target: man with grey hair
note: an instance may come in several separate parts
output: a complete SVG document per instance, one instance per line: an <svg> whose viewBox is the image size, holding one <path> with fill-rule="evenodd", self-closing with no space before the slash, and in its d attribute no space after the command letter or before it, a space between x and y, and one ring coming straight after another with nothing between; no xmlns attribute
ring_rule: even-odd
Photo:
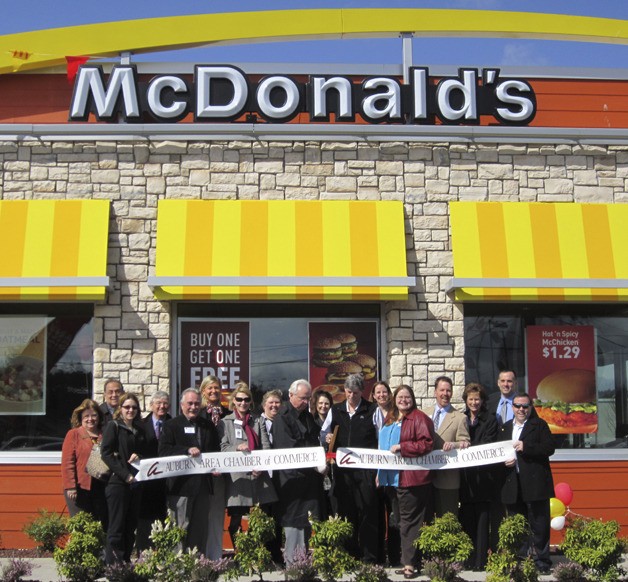
<svg viewBox="0 0 628 582"><path fill-rule="evenodd" d="M370 563L376 562L378 546L378 506L376 484L376 471L372 470L336 467L334 492L341 517L345 517L353 526L353 537L349 549L354 556ZM352 374L345 379L344 388L346 400L333 406L331 431L337 426L336 447L378 448L378 440L377 429L372 420L374 411L376 405L363 398L364 383L361 374Z"/></svg>
<svg viewBox="0 0 628 582"><path fill-rule="evenodd" d="M112 378L105 379L104 388L104 401L99 407L103 416L103 430L105 425L113 419L113 415L119 404L119 398L124 391L123 385L119 380Z"/></svg>
<svg viewBox="0 0 628 582"><path fill-rule="evenodd" d="M136 535L136 545L139 552L152 546L149 538L152 524L156 520L163 521L167 515L166 494L166 483L164 479L146 481L143 486L142 497ZM156 391L151 397L149 407L149 414L142 420L146 437L146 443L145 458L151 458L158 457L158 446L165 422L171 418L168 412L170 407L170 395L164 391Z"/></svg>
<svg viewBox="0 0 628 582"><path fill-rule="evenodd" d="M287 563L292 563L295 550L299 549L306 550L311 530L308 513L316 519L321 519L324 495L322 475L312 468L294 469L278 471L278 519L285 532L285 545L284 556ZM300 448L320 446L319 439L320 429L308 409L312 391L310 383L304 379L293 381L289 389L289 400L281 409L272 424L272 436L273 448Z"/></svg>
<svg viewBox="0 0 628 582"><path fill-rule="evenodd" d="M187 455L191 457L198 457L204 452L220 452L220 441L217 430L211 421L200 415L201 407L201 393L195 388L188 388L182 392L180 402L181 414L165 423L159 442L159 456ZM187 533L184 543L185 548L197 548L202 551L206 548L206 544L208 528L209 496L212 491L212 478L210 474L186 475L167 479L167 502L169 511L174 515L177 525L184 528Z"/></svg>

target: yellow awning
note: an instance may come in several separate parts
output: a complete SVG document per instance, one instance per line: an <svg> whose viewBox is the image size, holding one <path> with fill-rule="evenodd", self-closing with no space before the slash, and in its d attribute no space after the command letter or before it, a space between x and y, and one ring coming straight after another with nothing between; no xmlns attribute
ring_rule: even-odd
<svg viewBox="0 0 628 582"><path fill-rule="evenodd" d="M455 290L455 300L544 301L626 301L628 297L628 204L455 202L450 204L452 244L454 263L454 276L446 291Z"/></svg>
<svg viewBox="0 0 628 582"><path fill-rule="evenodd" d="M157 248L155 276L149 277L149 284L160 299L303 299L327 299L402 300L407 298L407 287L415 283L414 278L407 277L403 206L402 202L322 201L298 201L160 200L158 207Z"/></svg>
<svg viewBox="0 0 628 582"><path fill-rule="evenodd" d="M110 202L105 200L2 200L0 204L0 247L2 254L0 261L0 300L102 300L110 279L106 276L109 211Z"/></svg>

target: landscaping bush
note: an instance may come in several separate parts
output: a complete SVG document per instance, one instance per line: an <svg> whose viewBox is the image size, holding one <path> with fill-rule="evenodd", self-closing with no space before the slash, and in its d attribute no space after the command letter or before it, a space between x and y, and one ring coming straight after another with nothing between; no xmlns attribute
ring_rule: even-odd
<svg viewBox="0 0 628 582"><path fill-rule="evenodd" d="M313 532L311 538L311 542L313 558L313 564L321 578L327 582L331 582L337 580L347 573L356 569L357 564L355 559L345 550L345 543L351 538L353 530L352 525L345 519L335 516L325 521L312 521Z"/></svg>
<svg viewBox="0 0 628 582"><path fill-rule="evenodd" d="M523 515L518 514L504 518L499 528L498 551L489 555L486 568L488 574L486 582L538 582L538 574L533 560L529 557L522 559L517 555L518 551L529 538L530 534L530 529L527 521Z"/></svg>
<svg viewBox="0 0 628 582"><path fill-rule="evenodd" d="M30 538L38 543L38 547L41 551L52 552L54 551L58 541L60 539L68 533L67 518L54 512L50 512L45 509L38 509L38 516L27 523L23 528L23 532Z"/></svg>

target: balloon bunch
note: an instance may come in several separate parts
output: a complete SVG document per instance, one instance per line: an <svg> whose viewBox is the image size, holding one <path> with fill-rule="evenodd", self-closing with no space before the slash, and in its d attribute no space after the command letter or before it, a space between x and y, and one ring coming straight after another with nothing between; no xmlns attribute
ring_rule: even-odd
<svg viewBox="0 0 628 582"><path fill-rule="evenodd" d="M550 504L551 528L557 531L559 531L563 529L565 525L565 515L570 511L569 506L573 498L573 491L569 484L565 483L558 483L555 487L555 495L557 496L550 499Z"/></svg>

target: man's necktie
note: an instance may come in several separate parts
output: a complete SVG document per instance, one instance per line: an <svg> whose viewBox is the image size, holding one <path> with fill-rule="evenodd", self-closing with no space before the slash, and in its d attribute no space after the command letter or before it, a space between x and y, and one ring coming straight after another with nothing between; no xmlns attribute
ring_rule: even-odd
<svg viewBox="0 0 628 582"><path fill-rule="evenodd" d="M438 408L434 416L434 426L435 430L438 430L440 424L442 413L442 409Z"/></svg>
<svg viewBox="0 0 628 582"><path fill-rule="evenodd" d="M155 433L157 440L159 440L161 435L163 421L161 420L157 420L156 422L155 429Z"/></svg>

